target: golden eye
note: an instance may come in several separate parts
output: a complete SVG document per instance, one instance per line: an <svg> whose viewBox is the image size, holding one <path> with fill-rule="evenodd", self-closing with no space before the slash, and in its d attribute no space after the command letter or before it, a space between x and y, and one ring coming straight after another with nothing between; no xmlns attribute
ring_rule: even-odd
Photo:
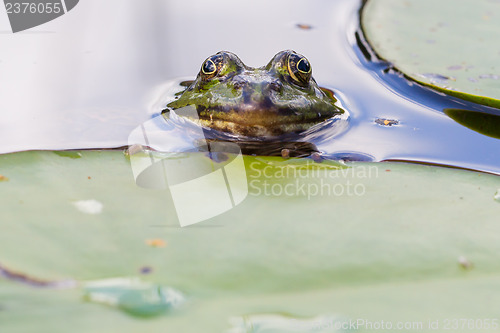
<svg viewBox="0 0 500 333"><path fill-rule="evenodd" d="M202 79L207 80L217 76L223 67L225 60L224 54L220 52L206 59L202 65L200 73L202 78Z"/></svg>
<svg viewBox="0 0 500 333"><path fill-rule="evenodd" d="M203 74L208 75L214 74L217 69L217 68L215 64L211 59L207 59L204 63L202 67L202 70Z"/></svg>
<svg viewBox="0 0 500 333"><path fill-rule="evenodd" d="M312 71L311 65L307 59L303 56L295 53L291 53L288 58L288 69L289 73L293 80L302 85L307 85L311 77Z"/></svg>
<svg viewBox="0 0 500 333"><path fill-rule="evenodd" d="M307 74L311 71L311 67L308 61L305 57L304 57L300 59L296 66L297 66L297 69L302 73Z"/></svg>

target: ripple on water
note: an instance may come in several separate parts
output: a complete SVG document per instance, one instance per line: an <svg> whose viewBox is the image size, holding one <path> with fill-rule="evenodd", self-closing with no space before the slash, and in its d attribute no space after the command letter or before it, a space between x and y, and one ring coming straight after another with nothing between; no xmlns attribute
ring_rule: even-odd
<svg viewBox="0 0 500 333"><path fill-rule="evenodd" d="M300 133L289 133L274 137L264 138L247 137L219 131L209 128L199 126L186 118L197 119L198 115L195 106L191 105L175 110L164 109L167 103L177 97L192 82L182 79L170 81L164 85L164 90L159 94L150 111L153 115L152 119L135 129L129 137L129 146L133 146L138 144L147 146L158 151L177 153L204 150L208 142L216 141L236 143L244 154L255 155L282 156L282 150L287 149L290 157L299 157L308 156L315 152L328 153L317 147L332 140L348 130L350 116L343 106L340 100L335 98L335 105L344 111L344 112L313 126L307 130ZM333 96L333 92L329 89L323 87L322 90Z"/></svg>

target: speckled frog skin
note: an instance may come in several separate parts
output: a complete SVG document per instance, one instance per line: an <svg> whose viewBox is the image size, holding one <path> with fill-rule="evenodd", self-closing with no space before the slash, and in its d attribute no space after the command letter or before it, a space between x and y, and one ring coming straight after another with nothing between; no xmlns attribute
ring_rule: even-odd
<svg viewBox="0 0 500 333"><path fill-rule="evenodd" d="M301 132L344 111L334 105L335 99L322 91L312 77L312 68L305 57L290 50L277 53L266 66L258 68L247 67L233 52L221 51L205 60L196 79L182 94L179 98L167 105L172 110L191 105L196 107L199 119L190 119L200 125L228 133L250 137L275 137L286 133Z"/></svg>

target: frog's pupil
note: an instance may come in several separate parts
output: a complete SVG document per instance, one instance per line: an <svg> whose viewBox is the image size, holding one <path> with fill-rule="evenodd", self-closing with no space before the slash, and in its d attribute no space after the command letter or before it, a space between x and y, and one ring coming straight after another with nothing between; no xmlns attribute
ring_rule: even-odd
<svg viewBox="0 0 500 333"><path fill-rule="evenodd" d="M297 64L297 68L300 72L307 73L309 72L311 68L309 63L306 58L302 58Z"/></svg>
<svg viewBox="0 0 500 333"><path fill-rule="evenodd" d="M202 69L205 74L211 74L215 72L216 68L216 67L213 61L209 59L209 60L206 61L203 66Z"/></svg>

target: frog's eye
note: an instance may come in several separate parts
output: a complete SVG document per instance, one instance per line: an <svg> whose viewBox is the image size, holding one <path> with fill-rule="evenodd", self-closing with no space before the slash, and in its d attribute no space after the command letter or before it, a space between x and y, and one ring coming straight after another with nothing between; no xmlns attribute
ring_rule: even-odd
<svg viewBox="0 0 500 333"><path fill-rule="evenodd" d="M208 75L214 74L217 68L216 68L215 64L211 59L207 59L204 63L202 67L202 70L203 74Z"/></svg>
<svg viewBox="0 0 500 333"><path fill-rule="evenodd" d="M293 80L302 85L307 85L311 77L312 71L311 65L307 59L303 56L295 53L291 53L288 58L288 69L289 73Z"/></svg>
<svg viewBox="0 0 500 333"><path fill-rule="evenodd" d="M217 54L215 55L210 57L203 62L201 69L201 74L204 80L205 79L209 79L215 77L223 66L224 56L221 54Z"/></svg>

